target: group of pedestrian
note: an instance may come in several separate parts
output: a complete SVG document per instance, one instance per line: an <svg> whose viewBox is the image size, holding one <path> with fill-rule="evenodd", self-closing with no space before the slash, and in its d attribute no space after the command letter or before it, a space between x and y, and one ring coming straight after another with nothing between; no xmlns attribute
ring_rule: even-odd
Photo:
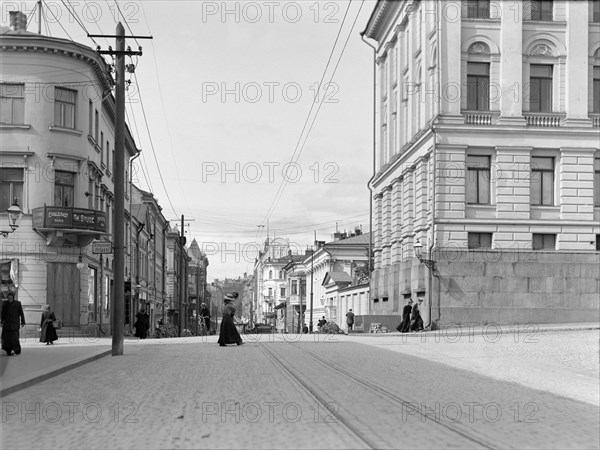
<svg viewBox="0 0 600 450"><path fill-rule="evenodd" d="M424 328L423 320L420 313L420 306L424 300L420 297L417 302L413 304L413 300L409 299L408 304L404 306L402 314L402 322L398 325L397 330L402 333L422 331Z"/></svg>
<svg viewBox="0 0 600 450"><path fill-rule="evenodd" d="M8 356L21 354L20 335L20 328L26 326L25 317L21 302L15 300L14 292L9 292L6 299L2 303L0 314L0 322L2 326L1 341L1 348L5 351ZM50 305L45 305L41 317L40 325L39 329L40 333L40 337L39 341L48 345L53 345L54 341L58 340L57 330L59 327L59 323Z"/></svg>

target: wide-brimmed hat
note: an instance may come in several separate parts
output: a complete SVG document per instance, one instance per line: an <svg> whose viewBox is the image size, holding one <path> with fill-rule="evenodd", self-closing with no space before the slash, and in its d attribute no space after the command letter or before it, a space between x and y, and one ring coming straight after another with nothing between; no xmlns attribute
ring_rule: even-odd
<svg viewBox="0 0 600 450"><path fill-rule="evenodd" d="M230 293L231 294L227 294L224 299L225 302L234 301L236 297L234 297L234 295Z"/></svg>

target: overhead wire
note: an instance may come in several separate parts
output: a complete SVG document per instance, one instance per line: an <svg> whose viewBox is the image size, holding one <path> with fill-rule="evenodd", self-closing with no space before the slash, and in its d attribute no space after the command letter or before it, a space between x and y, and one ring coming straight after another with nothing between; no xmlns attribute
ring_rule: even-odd
<svg viewBox="0 0 600 450"><path fill-rule="evenodd" d="M365 1L366 0L362 0L354 21L338 58L336 65L330 78L329 78L328 86L333 79L346 48L350 37L351 36ZM296 161L298 160L302 152L323 104L325 100L325 96L322 96L320 100L319 105L313 117L309 128L304 137L304 140L298 151L294 150L293 158L296 154ZM280 199L287 184L287 180L285 178L280 184L279 188L265 216L264 222L274 211ZM314 101L313 104L305 122L304 130L310 118L310 114L312 111L314 105ZM302 140L302 133L301 133L297 146ZM341 23L340 30L343 28L344 22ZM349 2L348 9L350 6L351 2ZM335 43L338 43L337 37ZM334 50L332 47L332 54Z"/></svg>
<svg viewBox="0 0 600 450"><path fill-rule="evenodd" d="M72 42L74 40L63 26L62 24L51 9L48 6L45 1L42 0L42 4L46 5L47 8L45 9L49 10L52 15L59 25L63 30ZM46 26L48 29L47 20L46 22Z"/></svg>

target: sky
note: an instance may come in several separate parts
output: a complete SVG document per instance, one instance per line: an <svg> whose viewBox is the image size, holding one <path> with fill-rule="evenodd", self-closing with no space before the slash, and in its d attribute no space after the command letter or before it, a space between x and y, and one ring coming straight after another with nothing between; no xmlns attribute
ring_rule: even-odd
<svg viewBox="0 0 600 450"><path fill-rule="evenodd" d="M262 248L266 236L289 238L293 249L301 252L317 240L330 241L336 229L350 231L359 225L365 233L369 231L369 192L366 184L372 175L373 50L362 41L360 36L374 7L375 0L330 1L320 0L279 1L118 1L85 1L45 0L42 34L69 38L91 47L115 47L114 39L95 38L96 44L86 34L115 34L116 19L126 20L126 35L153 36L153 40L126 40L134 51L141 45L143 55L125 62L136 66L131 78L126 108L129 127L142 153L133 170L134 184L155 194L166 218L176 224L184 215L188 242L195 239L209 258L208 279L236 278L252 272L257 248ZM8 25L8 10L18 8L30 15L36 2L4 1L2 5L2 25ZM37 32L37 16L30 23L28 30ZM67 6L77 14L82 26L68 13Z"/></svg>

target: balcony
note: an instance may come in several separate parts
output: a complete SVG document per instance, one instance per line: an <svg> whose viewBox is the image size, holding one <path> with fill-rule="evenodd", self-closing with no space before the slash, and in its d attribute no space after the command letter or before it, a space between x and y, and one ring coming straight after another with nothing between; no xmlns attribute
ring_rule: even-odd
<svg viewBox="0 0 600 450"><path fill-rule="evenodd" d="M600 128L600 113L594 113L589 115L591 120L592 120L592 126L595 128Z"/></svg>
<svg viewBox="0 0 600 450"><path fill-rule="evenodd" d="M499 115L499 111L462 111L462 113L465 118L465 124L469 125L486 126L494 124Z"/></svg>
<svg viewBox="0 0 600 450"><path fill-rule="evenodd" d="M106 233L106 213L94 210L78 208L58 207L43 206L33 209L32 228L47 240L48 245L64 247L71 247L75 246L84 247L88 245L98 236Z"/></svg>
<svg viewBox="0 0 600 450"><path fill-rule="evenodd" d="M540 127L561 127L561 121L566 115L563 113L554 113L550 112L542 113L534 112L536 113L528 112L524 112L523 114L527 122L527 126Z"/></svg>

